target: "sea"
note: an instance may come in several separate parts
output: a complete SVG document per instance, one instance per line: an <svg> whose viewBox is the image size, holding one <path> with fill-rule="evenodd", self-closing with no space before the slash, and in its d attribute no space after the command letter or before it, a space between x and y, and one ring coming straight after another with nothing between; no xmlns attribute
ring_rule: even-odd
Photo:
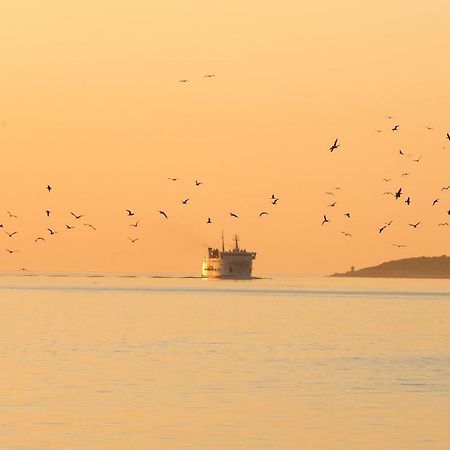
<svg viewBox="0 0 450 450"><path fill-rule="evenodd" d="M20 274L0 275L0 450L129 450L372 449L450 449L450 280L334 278L315 276L270 276L249 280L205 280L195 276L112 274Z"/></svg>

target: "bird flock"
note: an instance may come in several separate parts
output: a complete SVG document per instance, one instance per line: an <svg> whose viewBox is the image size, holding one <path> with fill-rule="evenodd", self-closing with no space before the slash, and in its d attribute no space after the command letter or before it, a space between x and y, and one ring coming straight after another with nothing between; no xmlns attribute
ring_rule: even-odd
<svg viewBox="0 0 450 450"><path fill-rule="evenodd" d="M383 192L382 195L391 196L398 203L403 203L409 208L413 203L414 192L406 192L402 185L402 179L409 176L410 172L403 172L397 180L393 180L392 178L382 177L381 180L386 183L396 182L397 186L391 190ZM447 207L441 208L440 215L443 220L437 223L437 227L448 227L450 219L450 209L447 208L450 204L450 197L446 196ZM436 193L436 197L429 200L429 207L434 208L441 203L441 197L445 196L446 192L450 190L450 185L445 185L440 188L440 192ZM414 163L421 163L423 156L412 157L408 156L407 152L400 149L398 153L399 157L409 159ZM378 227L378 234L386 233L394 221L390 219ZM414 230L418 229L424 221L422 219L415 222L404 224ZM384 131L390 131L395 133L400 130L400 124L396 124L387 130L376 129L375 132L380 133ZM326 226L333 222L330 218L330 214L324 213L321 225ZM328 150L332 153L341 146L337 137ZM341 190L339 186L331 190L327 191L323 194L335 197L337 192ZM404 243L392 243L392 246L399 248L404 248L408 245ZM337 200L327 204L327 208L334 208L337 204ZM344 231L339 232L346 237L351 238L353 234ZM450 142L450 133L446 132L444 138ZM351 212L345 212L344 215L347 219L351 218ZM429 131L433 131L434 127L426 126L425 129ZM393 116L387 116L386 119L393 119ZM443 149L448 148L443 145Z"/></svg>

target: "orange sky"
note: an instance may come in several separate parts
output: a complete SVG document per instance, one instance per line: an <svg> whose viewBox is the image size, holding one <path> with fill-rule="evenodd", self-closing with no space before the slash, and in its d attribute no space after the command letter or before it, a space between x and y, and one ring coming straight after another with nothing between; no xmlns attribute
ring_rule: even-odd
<svg viewBox="0 0 450 450"><path fill-rule="evenodd" d="M237 231L244 247L258 252L254 273L327 273L408 256L449 254L450 228L436 224L450 221L450 190L440 191L450 183L450 142L445 138L450 129L450 65L448 61L450 3L446 1L333 1L312 2L294 1L124 1L98 0L67 2L44 0L16 0L0 6L0 147L2 151L0 221L13 237L0 233L0 271L14 271L22 267L38 271L199 272L206 246L218 244L222 227L229 239ZM83 221L96 225L96 232L81 224L67 232L64 224L76 224L68 212L84 213ZM400 188L413 200L410 206L381 193ZM135 210L139 228L130 228L125 209ZM339 185L343 190L335 193L336 207L330 208L331 196L323 194ZM341 146L331 154L327 149L337 137ZM273 193L280 197L279 204L273 207L269 199ZM394 223L380 235L378 229L391 219ZM166 222L157 212L162 208L170 215ZM240 215L239 221L228 217L230 210ZM323 213L332 221L321 227ZM8 218L7 210L16 214L19 219ZM407 224L422 221L416 230ZM50 238L47 227L59 232ZM394 248L393 243L406 244L406 248ZM259 220L262 209L271 213ZM398 132L390 131L394 124L400 124ZM10 256L4 249L20 250ZM45 189L48 183L54 187L50 194ZM205 183L195 188L195 178ZM33 243L39 235L47 241ZM127 237L139 237L133 245ZM173 184L166 177L179 177ZM209 215L214 224L204 223ZM216 78L203 78L212 72Z"/></svg>

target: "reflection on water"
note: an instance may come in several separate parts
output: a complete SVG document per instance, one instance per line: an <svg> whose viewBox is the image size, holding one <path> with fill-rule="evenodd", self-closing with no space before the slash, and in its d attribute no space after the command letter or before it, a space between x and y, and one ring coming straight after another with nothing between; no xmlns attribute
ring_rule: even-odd
<svg viewBox="0 0 450 450"><path fill-rule="evenodd" d="M247 281L203 280L194 278L108 277L0 277L0 448L10 450L89 449L363 449L450 449L450 326L450 286L448 280L390 280L307 278L272 278Z"/></svg>

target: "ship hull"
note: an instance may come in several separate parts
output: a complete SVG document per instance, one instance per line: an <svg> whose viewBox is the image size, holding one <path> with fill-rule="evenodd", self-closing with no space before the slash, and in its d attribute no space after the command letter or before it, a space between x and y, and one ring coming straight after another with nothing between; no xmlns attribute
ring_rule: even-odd
<svg viewBox="0 0 450 450"><path fill-rule="evenodd" d="M235 257L215 258L205 258L202 265L202 278L235 279L248 279L252 278L252 268L253 258L250 256L246 257L241 255Z"/></svg>

